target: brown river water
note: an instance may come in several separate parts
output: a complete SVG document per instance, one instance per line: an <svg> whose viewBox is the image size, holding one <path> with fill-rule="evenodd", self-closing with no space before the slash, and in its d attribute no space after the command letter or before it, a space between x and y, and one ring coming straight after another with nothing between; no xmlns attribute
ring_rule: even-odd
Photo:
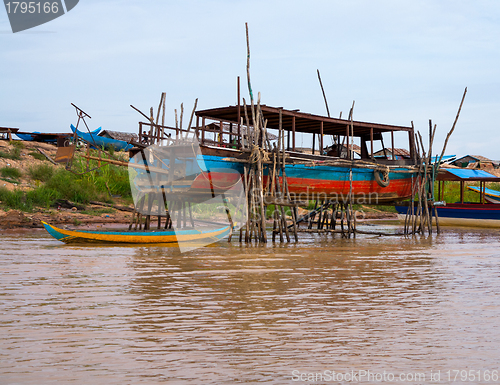
<svg viewBox="0 0 500 385"><path fill-rule="evenodd" d="M446 228L443 234L431 237L385 237L358 235L356 239L343 239L338 235L302 235L299 244L252 246L223 242L182 254L174 247L142 246L73 246L60 243L41 230L0 232L0 384L225 384L258 382L273 384L318 383L347 384L352 383L453 384L500 383L500 231Z"/></svg>

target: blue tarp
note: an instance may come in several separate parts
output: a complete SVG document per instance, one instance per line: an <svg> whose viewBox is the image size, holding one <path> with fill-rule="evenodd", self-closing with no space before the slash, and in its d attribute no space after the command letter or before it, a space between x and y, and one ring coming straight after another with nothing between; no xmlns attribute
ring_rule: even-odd
<svg viewBox="0 0 500 385"><path fill-rule="evenodd" d="M444 169L444 171L446 171L452 174L458 178L458 179L465 180L479 180L483 178L496 178L500 179L496 176L492 174L482 170L470 169Z"/></svg>

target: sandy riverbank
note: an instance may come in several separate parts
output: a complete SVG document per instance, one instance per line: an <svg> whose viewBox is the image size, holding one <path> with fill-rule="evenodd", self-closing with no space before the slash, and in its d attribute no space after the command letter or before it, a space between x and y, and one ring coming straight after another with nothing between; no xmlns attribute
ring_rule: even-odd
<svg viewBox="0 0 500 385"><path fill-rule="evenodd" d="M95 215L85 214L70 210L64 209L59 210L42 210L32 213L24 213L18 210L0 211L0 229L33 228L43 228L41 221L56 225L71 225L75 227L95 227L99 225L107 227L115 227L112 225L120 225L120 227L125 227L125 225L130 223L131 217L131 213L116 210L110 213ZM383 212L364 212L359 211L357 217L361 220L384 220L397 219L397 215L393 213ZM103 207L97 206L91 206L90 208L98 209Z"/></svg>
<svg viewBox="0 0 500 385"><path fill-rule="evenodd" d="M0 210L0 229L27 228L39 228L43 227L41 222L44 221L53 225L70 224L75 226L103 224L109 225L114 224L126 224L130 223L131 217L131 213L127 212L116 211L112 213L101 214L95 215L85 214L64 209L65 210L41 210L37 212L30 213L26 213L16 210L10 210L7 212Z"/></svg>

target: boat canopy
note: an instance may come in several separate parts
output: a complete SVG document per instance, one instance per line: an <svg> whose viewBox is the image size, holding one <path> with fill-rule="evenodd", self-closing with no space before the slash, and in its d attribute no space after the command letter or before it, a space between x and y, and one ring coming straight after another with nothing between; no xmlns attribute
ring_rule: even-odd
<svg viewBox="0 0 500 385"><path fill-rule="evenodd" d="M494 175L483 170L465 169L440 169L436 180L441 181L467 181L474 182L472 181L487 182L500 182L500 178Z"/></svg>
<svg viewBox="0 0 500 385"><path fill-rule="evenodd" d="M261 109L266 120L268 121L267 128L274 129L279 129L280 110L282 115L282 126L284 130L307 133L319 133L331 135L345 135L347 127L350 127L351 122L350 120L334 118L301 112L298 110L287 110L280 107L273 107L265 105L261 105ZM236 123L241 122L241 117L245 118L245 106L232 106L196 111L197 116L214 120L218 120ZM400 131L413 132L412 127L353 121L353 129L355 137L369 136L371 132L377 134ZM251 107L247 105L247 114L251 120Z"/></svg>

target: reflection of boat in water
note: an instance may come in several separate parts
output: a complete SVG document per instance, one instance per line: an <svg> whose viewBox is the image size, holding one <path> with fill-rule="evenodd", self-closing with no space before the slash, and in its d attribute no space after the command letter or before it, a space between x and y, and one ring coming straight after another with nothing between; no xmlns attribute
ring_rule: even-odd
<svg viewBox="0 0 500 385"><path fill-rule="evenodd" d="M481 227L487 227L500 228L500 205L496 204L486 203L486 190L495 191L485 188L486 182L500 182L500 178L482 170L464 169L441 169L437 177L438 185L438 198L443 201L445 190L445 182L448 181L460 182L460 202L452 203L446 203L442 202L441 205L435 205L432 209L437 211L440 225ZM480 182L480 187L468 186L469 189L476 191L480 193L479 202L473 203L464 201L464 190L466 182ZM396 206L399 219L403 220L408 210L408 206Z"/></svg>
<svg viewBox="0 0 500 385"><path fill-rule="evenodd" d="M198 242L217 242L229 234L231 230L231 226L226 226L210 230L190 229L146 231L101 231L79 230L73 230L61 229L49 224L42 222L46 230L55 238L66 243L90 242L111 243L129 243L142 244L161 243Z"/></svg>

